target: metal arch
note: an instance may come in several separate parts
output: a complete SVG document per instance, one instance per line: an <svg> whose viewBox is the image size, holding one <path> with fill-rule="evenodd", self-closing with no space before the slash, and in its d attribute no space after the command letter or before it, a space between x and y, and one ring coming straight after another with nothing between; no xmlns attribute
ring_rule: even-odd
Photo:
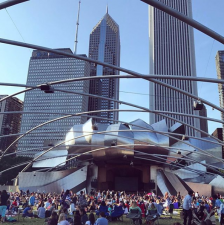
<svg viewBox="0 0 224 225"><path fill-rule="evenodd" d="M1 102L7 99L20 94L24 93L28 91L30 91L36 88L39 88L37 87L33 88L28 88L24 90L17 92L11 95L5 97L1 99L0 98L0 102Z"/></svg>
<svg viewBox="0 0 224 225"><path fill-rule="evenodd" d="M163 134L165 137L166 136L167 136L175 140L179 140L178 141L186 144L202 152L205 152L202 149L198 148L193 145L189 144L191 143L186 143L183 141L169 135L165 135L165 134L162 133L164 132L155 131L154 132ZM13 144L24 136L29 132L30 132L35 129L36 129L42 125L38 125L37 127L33 128L27 132L23 135L18 138L4 151L0 159L2 158L7 151ZM53 119L53 121L57 121L55 120L66 118L70 116L64 116L66 117L62 117L55 119ZM209 154L212 157L218 159L218 161L223 162L223 161ZM125 123L126 122L115 120L113 120L113 121ZM47 122L43 123L45 124L49 122L48 120ZM96 118L102 118L100 117L93 117ZM126 123L131 125L133 124L130 123ZM106 120L109 118L103 118ZM148 130L146 129L144 128L144 130ZM52 150L54 148L53 146ZM139 125L138 127L140 127ZM57 147L56 145L55 147ZM207 153L206 155L208 155Z"/></svg>
<svg viewBox="0 0 224 225"><path fill-rule="evenodd" d="M71 91L67 91L59 89L54 89L54 90L63 92L68 93L78 94L83 95L89 96L97 98L105 99L111 101L117 102L123 104L135 107L141 109L145 110L147 112L152 112L152 110L150 110L144 107L138 106L134 104L128 103L126 102L113 99L104 97L101 96L84 93L82 93ZM52 122L56 121L60 119L63 119L71 117L71 115L67 115L69 116L65 116L48 121L37 126L31 129L21 136L11 143L3 153L1 157L0 158L1 159L11 146L12 146L19 140L24 136L29 133L38 128ZM205 134L209 137L211 137L224 145L223 142L207 133L199 129L187 124L182 121L176 119L166 115L158 113L160 115L175 121L185 125L186 126L190 127L193 129ZM84 114L98 112L100 112L100 109L99 111L95 111L82 113L77 113L76 115L78 116Z"/></svg>
<svg viewBox="0 0 224 225"><path fill-rule="evenodd" d="M0 112L0 114L12 114L16 113L21 114L48 114L63 115L76 116L76 114L64 113L58 113L50 112L44 111L46 112L40 111L11 111L7 112ZM210 120L215 122L224 123L224 121L211 118L207 117L197 116L197 117L193 115L189 114L175 113L164 111L155 111L158 112L170 114L178 114L186 116L194 117L203 119ZM116 109L111 109L109 110L101 110L101 112L108 112L113 111L111 112L117 111L121 112L125 111L132 112L138 112L149 113L143 110L134 110ZM191 138L199 140L202 140L206 142L213 143L218 145L222 145L222 144L209 140L197 137L186 135L183 136L190 138ZM5 137L9 137L23 135L27 133L25 132L26 133L21 133L5 135L0 136L0 139ZM184 135L183 134L172 133L172 135L177 136L182 136ZM32 134L44 133L44 131L39 132L34 133ZM163 132L163 134L170 134L170 132ZM89 117L88 115L81 115L84 117ZM127 122L119 121L113 121L118 122L126 123ZM88 113L92 113L92 111L88 111ZM93 118L95 118L94 116L90 116ZM101 118L102 117L95 117L97 118ZM68 132L66 131L68 130L64 131L62 132ZM95 111L93 112L97 112L99 111ZM154 112L154 110L151 111ZM53 133L53 131L50 132ZM106 120L105 118L104 120Z"/></svg>
<svg viewBox="0 0 224 225"><path fill-rule="evenodd" d="M33 162L48 152L57 147L63 144L68 141L73 140L75 140L79 138L84 137L87 135L89 135L89 133L87 134L78 136L78 137L73 138L69 140L63 141L56 145L48 149L41 154L35 158L34 158L32 162L28 164L21 172L23 172L27 170L31 165L32 163ZM220 158L214 157L214 156L210 154L205 154L208 156L210 156L214 158L223 163L223 160L218 159ZM103 131L94 133L95 134L101 134L110 132L112 131ZM187 144L192 147L199 150L199 151L204 152L202 149L198 148L196 148L192 145L188 143L184 143ZM82 155L86 154L93 151L90 151L86 152L79 155ZM208 167L214 170L212 167L213 167L207 165L207 167ZM72 157L70 160L74 158L75 158L77 157ZM197 162L201 164L201 163L195 160L195 162ZM129 130L125 130L125 132L127 131ZM121 132L121 130L118 131ZM145 129L144 132L146 131ZM159 131L158 133L160 133ZM179 139L178 140L179 142Z"/></svg>
<svg viewBox="0 0 224 225"><path fill-rule="evenodd" d="M209 140L197 137L192 136L184 135L186 138L190 138L198 140L201 140L205 142L212 143L217 145L221 145L222 146L219 142L216 142ZM35 134L52 133L58 133L58 131L42 131L40 132L34 132L31 134ZM18 136L26 133L19 133L17 134L6 135L0 136L0 138L2 138L7 137ZM183 134L173 133L172 132L172 136L176 136L183 137ZM39 150L39 148L35 148L26 150L24 152L33 150ZM171 135L171 133L169 132L163 132L160 134L166 135L164 134ZM6 156L11 155L16 153L14 151L13 153L9 153L3 156ZM60 131L63 132L70 132L72 131L62 130ZM147 131L150 131L146 129L144 129ZM86 117L84 114L83 117ZM91 117L94 118L96 117ZM178 140L180 141L179 138ZM22 152L24 151L20 151L21 152ZM82 146L84 146L83 144ZM163 147L162 145L161 147ZM136 126L137 128L137 125ZM156 134L156 131L155 132Z"/></svg>
<svg viewBox="0 0 224 225"><path fill-rule="evenodd" d="M159 9L176 18L193 27L200 31L216 40L221 43L224 44L224 37L217 33L193 19L185 15L170 7L169 7L162 3L156 0L141 0L141 1L146 3Z"/></svg>
<svg viewBox="0 0 224 225"><path fill-rule="evenodd" d="M66 118L71 117L70 115L68 116L60 117L46 122L35 127L31 129L24 134L19 137L12 143L11 144L3 153L0 158L1 159L11 146L27 134L38 128L47 124L51 122L57 121L57 120ZM181 141L180 140L169 135L166 135L169 137L175 140L177 140L186 144L185 142ZM188 145L203 152L203 150L187 143L187 145ZM89 112L85 112L83 113L77 113L76 116L77 116L87 113L91 113ZM115 120L113 120L113 121L125 123L126 122ZM100 117L93 117L96 118L102 118ZM131 125L133 124L130 123L126 123ZM157 131L157 133L161 133L159 132ZM94 112L93 110L92 112ZM156 132L155 130L154 132ZM222 145L224 145L223 143ZM107 118L106 119L107 121ZM220 162L220 159L219 160Z"/></svg>
<svg viewBox="0 0 224 225"><path fill-rule="evenodd" d="M14 5L19 4L30 0L9 0L1 3L0 4L0 10Z"/></svg>
<svg viewBox="0 0 224 225"><path fill-rule="evenodd" d="M206 172L195 169L189 168L185 168L181 166L179 166L181 164L177 163L174 165L171 166L179 165L178 166L179 168L183 168L187 170L192 171L199 174L205 174L203 173L211 174L215 174L211 172ZM1 174L8 171L21 166L26 164L30 162L31 161L27 161L13 166L2 171L0 171L0 175ZM59 157L63 157L68 155L63 155L61 156L57 156L48 158L40 159L34 162L37 162L45 160ZM145 155L149 155L154 157L161 156L158 154L150 154L144 153ZM56 169L60 167L58 166L65 163L70 160L65 160L65 161L53 168L54 169ZM165 164L170 166L171 164L159 161L157 161L157 162ZM113 148L114 148L127 149L125 148L120 148L120 145L116 146L113 146ZM98 149L99 150L110 148L111 147L107 147L103 146L105 147ZM185 159L184 160L193 162L195 160L189 159ZM48 169L47 172L51 171L53 169L51 167L51 169ZM134 150L133 151L135 152L142 153L142 152ZM69 155L68 156L75 155L77 154L67 154ZM174 156L171 158L175 158L179 159L179 158ZM165 160L171 162L173 161L167 160ZM91 158L92 159L88 159L88 161L93 159ZM138 156L137 156L134 158L138 158ZM141 144L140 144L138 145L143 145Z"/></svg>
<svg viewBox="0 0 224 225"><path fill-rule="evenodd" d="M182 90L165 83L161 81L159 81L155 79L147 78L143 75L139 73L133 71L117 66L102 62L103 61L94 60L90 58L81 56L82 55L76 55L71 53L67 53L59 50L56 50L40 46L26 43L0 38L0 43L3 43L11 45L23 47L40 50L66 56L69 57L74 58L85 61L94 63L107 67L133 75L135 77L142 78L149 81L156 83L176 91L188 96L194 99L199 100L203 103L204 103L220 111L220 112L224 112L224 109L223 109L208 101L204 99Z"/></svg>
<svg viewBox="0 0 224 225"><path fill-rule="evenodd" d="M224 124L224 121L222 120L215 119L210 117L206 117L195 115L182 113L174 112L165 111L155 110L151 110L152 113L157 113L170 114L183 116L190 117L207 120L215 122ZM43 111L8 111L6 112L0 112L0 116L2 114L45 114L62 115L73 115L75 114L59 112ZM138 112L149 113L144 110L126 110L115 109L113 110L120 111ZM102 112L104 111L103 109ZM1 135L0 138L2 137Z"/></svg>
<svg viewBox="0 0 224 225"><path fill-rule="evenodd" d="M144 145L146 146L156 146L163 147L167 149L172 149L170 150L168 151L175 150L180 150L180 148L175 147L165 146L157 144L152 145L145 141L140 141L148 145ZM132 138L125 136L119 136L124 138L127 139L134 140L134 141L139 139ZM34 150L38 150L40 148L33 148L35 149L30 149L22 151L19 152L26 152ZM143 130L135 130L135 132L146 132L147 130L145 129ZM85 147L96 146L94 145L81 145L79 146ZM181 149L181 151L185 151L191 153L192 153L192 151L185 149ZM206 155L206 156L208 155L198 152L193 152L196 154L202 155ZM118 136L113 134L108 134L104 133L104 135L114 136ZM164 136L168 136L169 135L165 135L164 134L166 132L160 132L160 134L163 134ZM133 132L130 130L125 130L125 132ZM6 155L5 156L13 154L16 154L14 153L10 153ZM50 147L45 147L42 149L47 149ZM122 132L124 131L120 130L118 130ZM137 146L138 146L138 144L134 144ZM175 140L179 140L179 141L181 140L177 139ZM186 144L188 143L183 142ZM89 134L90 133L86 134L89 135ZM172 155L171 159L173 157ZM77 144L76 146L78 147ZM40 133L42 133L41 131ZM142 143L141 145L143 145ZM185 157L187 157L186 155Z"/></svg>
<svg viewBox="0 0 224 225"><path fill-rule="evenodd" d="M105 97L91 94L85 93L81 93L73 91L64 90L56 88L53 89L56 91L61 91L59 92L69 93L78 94L86 96L98 98L106 100L113 101L118 103L128 105L137 108L145 110L147 112L154 113L164 117L172 120L176 122L178 122L185 125L186 126L192 128L192 129L200 132L201 133L205 134L209 137L214 138L212 139L216 140L224 145L224 143L220 140L219 139L212 136L206 132L201 130L202 129L195 128L195 127L177 119L166 115L161 113L157 113L156 111L152 112L153 111L147 108L130 103L129 103L122 101Z"/></svg>
<svg viewBox="0 0 224 225"><path fill-rule="evenodd" d="M151 74L147 75L143 75L143 73L141 78L143 79L143 77L147 78L159 79L171 79L196 81L206 82L213 83L224 84L224 80L220 79L209 78L203 77L194 77L186 76L168 75L153 75ZM102 76L97 76L87 77L83 77L84 79L82 80L96 79L121 78L131 78L136 79L136 77L134 77L131 75L104 75ZM48 83L52 85L76 81L76 78L72 78L72 79L63 80L59 81L50 82Z"/></svg>
<svg viewBox="0 0 224 225"><path fill-rule="evenodd" d="M146 75L141 75L145 77L146 78L161 79L166 79L183 80L198 81L211 83L224 84L224 80L220 79L211 78L201 77L182 76L172 75L150 75L152 74ZM131 75L106 75L102 76L81 77L63 80L55 81L48 82L48 84L53 85L65 83L78 81L85 80L106 79L112 79L116 78L123 79L121 78L128 79L135 79L137 78ZM0 82L0 86L7 86L24 87L28 88L33 87L31 88L36 88L36 86L22 84L12 83L4 83Z"/></svg>
<svg viewBox="0 0 224 225"><path fill-rule="evenodd" d="M105 149L105 147L101 148L100 148L92 150L82 153L79 154L71 158L66 160L66 162L67 162L80 156L85 155L89 153L95 152L98 151ZM205 166L206 167L207 167L213 170L217 173L217 172L219 173L218 171L213 168L219 169L219 168L214 166L202 163L196 160L192 159L187 156L185 156L195 162ZM79 136L75 138L71 139L71 140L80 138L85 136L87 135L83 135ZM107 132L97 132L94 134L100 134L105 133ZM136 150L132 150L135 152L142 153L142 152ZM58 164L57 166L52 169L58 168L57 167L62 164ZM128 146L126 145L116 145L119 146ZM114 147L112 146L108 146L107 148ZM47 151L50 150L48 151L52 150L53 148L49 149L51 150L48 149ZM24 172L24 170L20 171L23 172ZM43 155L46 153L41 154ZM151 156L150 154L147 155ZM29 168L29 164L28 167L26 168ZM58 147L60 145L59 143ZM38 158L37 156L36 160ZM24 168L25 170L27 169L25 168ZM159 145L154 145L157 146ZM143 153L146 154L148 153ZM34 160L35 162L35 159Z"/></svg>

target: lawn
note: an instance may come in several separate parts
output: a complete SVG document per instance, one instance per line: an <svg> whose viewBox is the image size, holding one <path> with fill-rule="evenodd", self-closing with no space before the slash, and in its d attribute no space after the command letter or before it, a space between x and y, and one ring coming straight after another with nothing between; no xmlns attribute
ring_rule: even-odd
<svg viewBox="0 0 224 225"><path fill-rule="evenodd" d="M23 220L21 216L19 222L14 223L15 224L20 225L45 225L45 224L44 220L40 219L30 219L26 218ZM176 222L181 222L179 223L183 224L183 220L181 220L179 215L173 215L172 218L173 219L165 218L163 215L161 219L159 219L159 224L162 225L171 225ZM110 222L109 225L126 225L131 224L129 219L127 219L124 215L123 221ZM13 224L13 223L7 222L3 223L6 224ZM143 225L146 224L143 220ZM219 224L218 221L216 223L217 225Z"/></svg>

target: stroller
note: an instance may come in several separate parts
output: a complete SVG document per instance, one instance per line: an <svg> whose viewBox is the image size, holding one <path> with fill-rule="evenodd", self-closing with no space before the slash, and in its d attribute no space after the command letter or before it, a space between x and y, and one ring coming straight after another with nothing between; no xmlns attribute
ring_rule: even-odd
<svg viewBox="0 0 224 225"><path fill-rule="evenodd" d="M204 215L198 214L198 212L195 213L193 210L192 217L192 224L196 225L200 225L202 221L210 220L211 221L213 225L216 225L215 212L215 210L211 210L211 211L209 214L206 209L204 209L203 214Z"/></svg>

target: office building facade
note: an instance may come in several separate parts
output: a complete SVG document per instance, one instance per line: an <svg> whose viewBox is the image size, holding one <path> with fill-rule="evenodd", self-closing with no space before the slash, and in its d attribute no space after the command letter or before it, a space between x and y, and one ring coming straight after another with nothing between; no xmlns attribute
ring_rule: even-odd
<svg viewBox="0 0 224 225"><path fill-rule="evenodd" d="M208 133L208 121L205 119L200 118L200 130L204 131L204 132ZM199 116L203 117L207 117L207 110L204 104L203 107L199 112ZM201 133L201 137L207 137L208 135Z"/></svg>
<svg viewBox="0 0 224 225"><path fill-rule="evenodd" d="M24 111L30 111L35 112L39 111L47 114L24 114L22 118L21 132L26 132L35 127L41 124L62 116L60 113L69 113L73 114L88 111L88 97L82 95L55 91L54 93L46 93L38 89L27 92L26 91L24 103ZM84 61L59 55L36 50L34 50L30 60L27 81L27 85L33 85L44 84L48 82L75 78L89 76L90 68L89 63ZM74 116L47 124L24 136L19 142L17 155L22 155L32 157L37 153L43 150L46 143L56 143L64 140L66 132L75 124L80 124L86 122L86 117ZM74 82L70 82L56 85L53 86L56 88L62 89L66 91L74 91L82 93L88 93L89 87L89 81L78 81ZM71 49L58 49L65 52L72 53ZM58 113L58 115L48 114L47 112L51 112Z"/></svg>
<svg viewBox="0 0 224 225"><path fill-rule="evenodd" d="M0 136L14 134L16 134L20 132L21 118L21 114L0 114ZM17 98L16 97L12 97L7 99L0 102L0 112L5 113L3 112L18 111L22 111L23 109L23 102ZM0 150L3 151L8 148L9 145L19 136L13 136L9 137L1 137L0 140ZM7 153L11 153L16 151L17 147L17 143L8 149ZM8 96L6 95L0 95L0 100Z"/></svg>
<svg viewBox="0 0 224 225"><path fill-rule="evenodd" d="M189 76L196 77L195 52L194 43L193 28L189 26L185 23L171 16L166 13L151 6L149 6L149 28L150 50L150 74L161 75L168 75ZM150 82L150 110L156 110L174 112L189 114L194 114L198 115L198 113L193 110L193 100L185 95L161 85ZM177 10L187 16L192 17L192 9L191 0L158 0L161 2ZM191 81L183 80L160 79L160 81L195 95L197 96L197 84ZM200 128L199 120L194 118L177 115L171 115L175 118L195 127ZM150 114L150 123L154 123L164 118L160 115ZM193 129L186 127L186 133L189 135L195 135L199 136L200 134L194 131ZM171 120L167 120L168 126L172 126L175 122Z"/></svg>
<svg viewBox="0 0 224 225"><path fill-rule="evenodd" d="M218 51L216 55L216 65L217 75L218 79L222 79L223 81L224 77L224 51ZM224 89L223 84L218 84L218 88L219 96L220 107L224 109ZM221 112L221 119L224 120L224 113ZM224 139L224 135L223 133L223 137Z"/></svg>
<svg viewBox="0 0 224 225"><path fill-rule="evenodd" d="M101 19L93 29L90 35L89 46L89 57L93 59L117 66L120 66L120 43L119 26L112 18L109 14L107 9L105 16ZM99 79L90 81L90 88L89 90L90 94L99 95L105 97L114 99L119 100L119 79ZM118 109L119 107L118 103L111 101L106 100L102 100L95 98L89 97L89 111L100 110L114 109ZM119 71L91 63L91 69L90 76L118 75ZM102 120L98 119L97 121L103 123L113 123L112 119L118 120L118 112L103 112L99 113L93 113L89 115L93 115L108 118L108 120Z"/></svg>

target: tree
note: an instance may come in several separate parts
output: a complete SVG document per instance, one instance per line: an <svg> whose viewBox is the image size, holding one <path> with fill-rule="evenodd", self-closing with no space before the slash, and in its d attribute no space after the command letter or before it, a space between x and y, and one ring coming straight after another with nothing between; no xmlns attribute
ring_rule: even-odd
<svg viewBox="0 0 224 225"><path fill-rule="evenodd" d="M2 171L16 165L18 165L24 162L28 162L31 161L31 158L27 157L20 157L22 156L17 157L13 157L7 156L8 157L3 157L0 161L0 171ZM0 185L13 185L13 183L12 179L14 179L18 174L26 165L22 165L20 166L5 172L1 174L0 175Z"/></svg>

